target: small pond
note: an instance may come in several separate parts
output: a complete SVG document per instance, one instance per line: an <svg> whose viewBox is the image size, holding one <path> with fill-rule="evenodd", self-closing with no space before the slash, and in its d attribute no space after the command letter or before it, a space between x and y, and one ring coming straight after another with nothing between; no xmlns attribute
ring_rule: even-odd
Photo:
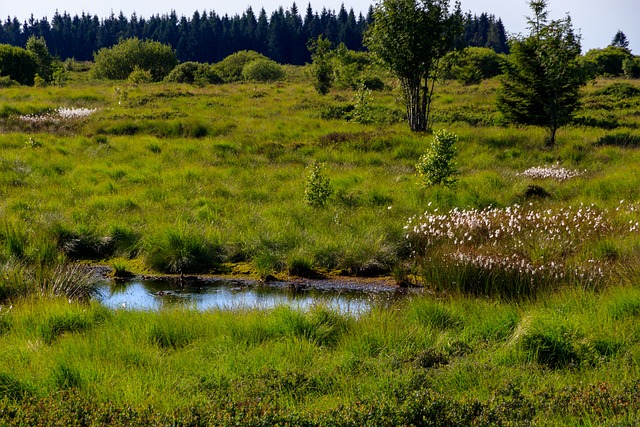
<svg viewBox="0 0 640 427"><path fill-rule="evenodd" d="M319 304L329 307L343 313L357 316L367 311L374 305L389 305L395 300L402 297L393 286L384 285L346 286L342 283L329 281L306 282L302 285L283 282L276 282L265 284L250 280L215 279L199 280L180 283L175 280L136 278L124 281L106 281L101 285L99 299L105 306L116 309L147 310L160 310L166 308L185 308L201 310L268 309L284 305L303 310Z"/></svg>

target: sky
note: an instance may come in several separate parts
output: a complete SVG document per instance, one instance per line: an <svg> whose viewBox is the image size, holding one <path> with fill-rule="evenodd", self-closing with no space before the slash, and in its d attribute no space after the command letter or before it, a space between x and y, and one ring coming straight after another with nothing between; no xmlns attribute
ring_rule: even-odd
<svg viewBox="0 0 640 427"><path fill-rule="evenodd" d="M106 1L84 0L40 0L20 1L2 0L3 4L0 8L0 17L16 17L21 21L27 20L32 13L37 20L46 17L50 20L56 11L80 15L84 12L103 18L109 16L112 11L117 15L122 11L128 18L135 12L140 18L158 14L163 15L175 10L179 16L184 15L190 18L194 11L214 11L220 15L229 15L242 14L250 5L256 13L263 7L269 15L280 6L289 9L295 0L181 0L177 2L173 0L114 0ZM559 19L565 17L567 13L571 16L574 28L582 35L582 45L583 53L593 48L602 48L608 46L618 30L624 31L630 48L635 55L640 55L640 26L638 22L640 15L640 0L548 0L549 19ZM474 14L486 12L502 19L508 33L527 34L526 17L532 15L527 0L461 0L462 11ZM310 2L314 11L321 11L323 7L337 11L343 2L347 10L353 8L356 15L361 11L365 16L370 5L376 3L368 0L297 0L298 9L302 15Z"/></svg>

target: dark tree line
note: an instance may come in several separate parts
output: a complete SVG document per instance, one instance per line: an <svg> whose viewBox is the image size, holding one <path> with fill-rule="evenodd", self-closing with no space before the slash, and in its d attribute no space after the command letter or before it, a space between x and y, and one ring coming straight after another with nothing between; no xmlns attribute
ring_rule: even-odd
<svg viewBox="0 0 640 427"><path fill-rule="evenodd" d="M479 16L468 13L464 19L464 38L467 46L478 47L484 47L492 49L498 53L509 53L508 41L505 29L501 19L496 19L495 15L490 15L483 13Z"/></svg>
<svg viewBox="0 0 640 427"><path fill-rule="evenodd" d="M155 15L148 18L140 17L135 14L128 18L122 13L101 19L94 15L86 14L72 16L65 12L61 14L56 12L50 21L45 17L39 20L33 17L22 23L16 18L0 21L0 43L23 47L30 36L43 37L51 53L61 59L92 60L93 54L101 48L114 46L119 40L134 37L153 40L174 47L179 60L212 63L220 61L232 53L242 50L254 50L280 63L296 64L300 65L312 61L307 46L308 41L322 35L336 46L342 42L351 50L359 51L364 50L362 41L365 30L372 22L372 7L365 16L360 12L357 16L352 9L348 10L343 5L338 12L324 8L319 12L312 9L310 4L301 12L294 2L289 9L279 8L269 15L263 8L256 14L250 6L242 15L219 15L212 11L195 12L191 17L179 16L174 11L164 15ZM485 14L476 17L469 14L465 20L465 38L468 45L490 47L499 52L506 51L506 36L501 21Z"/></svg>

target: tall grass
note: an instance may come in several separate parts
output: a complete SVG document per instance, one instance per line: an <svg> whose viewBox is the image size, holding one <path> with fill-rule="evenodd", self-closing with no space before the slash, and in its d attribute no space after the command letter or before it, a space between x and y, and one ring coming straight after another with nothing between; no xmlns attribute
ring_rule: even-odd
<svg viewBox="0 0 640 427"><path fill-rule="evenodd" d="M402 123L382 121L365 125L323 113L342 108L354 96L350 90L341 90L322 98L306 82L295 79L278 84L227 84L198 88L174 83L115 87L105 83L79 81L64 88L8 88L0 94L0 104L5 106L0 125L5 132L0 137L0 191L4 224L0 234L1 257L51 263L64 259L98 261L129 257L132 265L164 272L207 272L227 270L238 262L252 267L257 275L280 274L325 275L329 274L374 275L389 274L395 266L412 261L403 230L406 220L425 211L429 202L439 210L500 208L537 201L542 209L595 204L602 209L614 209L621 199L637 203L637 151L627 145L604 145L602 139L611 131L583 121L560 130L558 149L543 150L544 131L533 128L522 129L503 126L491 101L499 82L489 80L477 86L461 86L453 81L442 86L434 104L437 129L445 127L459 136L457 163L461 173L458 188L420 188L414 167L431 138L410 133ZM617 110L621 100L603 90L614 82L603 80L585 90L584 116L608 111L631 136L637 119L628 108ZM323 163L334 191L321 210L304 205L306 168L315 162ZM89 116L51 119L46 126L19 119L27 114L91 110ZM398 109L392 89L376 92L371 102L382 111ZM591 248L552 260L575 267L584 265ZM619 260L637 253L637 234L623 236ZM533 173L554 168L581 173L560 181L555 176ZM530 254L532 266L547 254ZM618 242L619 234L602 237ZM545 194L544 200L535 200L535 194Z"/></svg>
<svg viewBox="0 0 640 427"><path fill-rule="evenodd" d="M156 313L106 309L97 305L69 304L68 300L26 300L0 311L0 389L1 421L10 425L28 415L42 420L57 414L65 420L81 412L95 420L110 413L117 421L126 414L143 422L172 416L178 425L189 424L188 414L196 414L209 425L231 425L240 409L247 423L283 422L320 424L322 420L339 424L352 417L364 423L364 411L376 425L389 416L395 425L411 425L414 416L429 416L451 421L490 425L489 420L516 423L563 419L558 425L570 425L586 418L605 423L628 417L633 420L640 404L636 380L638 345L635 339L640 297L636 287L618 287L598 293L572 288L538 301L512 303L460 297L437 300L427 297L412 298L385 308L376 308L355 318L318 306L307 313L284 307L268 310L243 310L202 312L179 310ZM21 412L15 419L8 415L18 407Z"/></svg>

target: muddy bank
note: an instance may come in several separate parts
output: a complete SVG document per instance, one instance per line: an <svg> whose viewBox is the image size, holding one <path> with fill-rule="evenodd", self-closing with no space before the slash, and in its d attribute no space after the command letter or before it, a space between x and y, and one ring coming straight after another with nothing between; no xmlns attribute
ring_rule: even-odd
<svg viewBox="0 0 640 427"><path fill-rule="evenodd" d="M331 292L363 292L380 293L403 292L407 291L416 292L422 289L417 287L402 287L397 285L394 280L388 277L372 278L344 277L329 277L318 279L311 279L296 277L284 278L268 277L266 281L246 276L228 275L182 275L160 274L136 274L126 277L114 277L114 270L108 266L91 266L97 277L105 279L126 280L156 280L173 282L179 287L195 287L214 286L218 284L231 284L237 288L254 287L259 287L277 289L290 289L298 291L311 290Z"/></svg>

